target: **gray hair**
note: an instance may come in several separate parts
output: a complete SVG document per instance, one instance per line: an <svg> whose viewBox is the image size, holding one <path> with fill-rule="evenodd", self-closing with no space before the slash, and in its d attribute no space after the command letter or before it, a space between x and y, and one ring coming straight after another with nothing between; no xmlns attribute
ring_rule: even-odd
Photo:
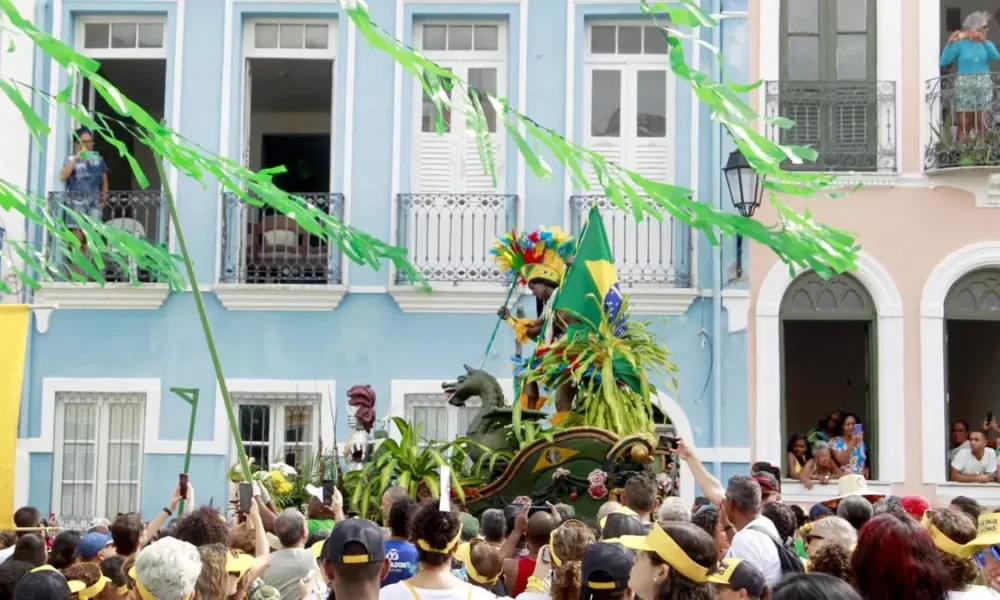
<svg viewBox="0 0 1000 600"><path fill-rule="evenodd" d="M613 501L608 501L602 505L598 512L598 521L602 520L620 508L621 508L621 504L617 502Z"/></svg>
<svg viewBox="0 0 1000 600"><path fill-rule="evenodd" d="M813 454L821 452L829 452L830 448L828 443L824 441L818 441L813 445L812 450Z"/></svg>
<svg viewBox="0 0 1000 600"><path fill-rule="evenodd" d="M963 30L976 30L984 28L988 25L991 17L987 11L974 11L966 17L963 23Z"/></svg>
<svg viewBox="0 0 1000 600"><path fill-rule="evenodd" d="M165 538L144 548L138 555L135 562L136 578L154 596L159 600L184 600L192 595L202 567L201 559L198 551L192 544L173 538Z"/></svg>
<svg viewBox="0 0 1000 600"><path fill-rule="evenodd" d="M495 542L503 542L506 532L506 519L503 510L495 508L484 510L480 520L480 532L486 541Z"/></svg>
<svg viewBox="0 0 1000 600"><path fill-rule="evenodd" d="M275 522L274 528L276 536L283 547L288 548L296 546L304 540L306 528L306 522L304 516L297 510L293 508L287 508L280 513Z"/></svg>
<svg viewBox="0 0 1000 600"><path fill-rule="evenodd" d="M759 511L762 503L762 492L759 483L752 477L748 475L735 475L729 479L726 495L727 499L732 502L736 509L742 512L749 513L754 513Z"/></svg>
<svg viewBox="0 0 1000 600"><path fill-rule="evenodd" d="M844 497L838 504L836 512L837 516L846 520L856 530L860 530L862 526L872 518L873 514L873 507L869 500L862 496L857 495Z"/></svg>
<svg viewBox="0 0 1000 600"><path fill-rule="evenodd" d="M658 516L661 521L682 522L690 522L691 518L691 513L686 503L680 497L672 496L664 499L659 509Z"/></svg>
<svg viewBox="0 0 1000 600"><path fill-rule="evenodd" d="M575 517L575 509L571 505L564 503L559 503L554 505L555 510L559 513L561 522Z"/></svg>

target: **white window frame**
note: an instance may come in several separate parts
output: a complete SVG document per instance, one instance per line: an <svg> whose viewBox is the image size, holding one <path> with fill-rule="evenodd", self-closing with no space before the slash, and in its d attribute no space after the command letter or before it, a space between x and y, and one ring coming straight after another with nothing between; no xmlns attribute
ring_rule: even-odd
<svg viewBox="0 0 1000 600"><path fill-rule="evenodd" d="M285 444L283 439L285 420L284 407L294 405L313 405L313 439L309 441L312 445L314 454L322 441L324 451L332 447L334 435L335 412L336 408L332 399L336 397L336 382L332 380L283 380L233 379L226 382L232 399L238 420L240 404L263 404L271 406L271 463L276 462L274 451ZM285 396L299 394L303 396L319 395L318 403L304 398L300 401L262 398L244 402L239 401L240 393L245 394L265 395L270 394ZM238 453L235 439L231 430L228 430L228 464L232 465L238 461ZM219 391L217 402L224 402Z"/></svg>
<svg viewBox="0 0 1000 600"><path fill-rule="evenodd" d="M150 397L148 385L130 386L116 386L105 383L112 380L90 380L97 385L83 385L61 386L51 392L54 416L52 491L52 512L61 515L61 508L63 481L62 475L64 455L65 403L56 401L57 395L64 393L87 395L98 394L134 394L142 397L142 417L143 429L138 437L139 453L140 459L137 480L137 505L132 509L136 511L141 510L145 455L147 451L147 438L152 434L155 438L156 432L149 431L150 425L158 423L159 417L159 385L157 379L156 400ZM109 406L115 402L94 402L98 407L96 438L94 493L94 516L105 515L107 508L108 469L106 460L109 450ZM156 410L155 418L150 414L152 409Z"/></svg>
<svg viewBox="0 0 1000 600"><path fill-rule="evenodd" d="M167 17L160 15L117 15L99 16L95 15L76 18L75 39L75 49L80 53L90 58L99 59L169 59L168 44L170 31ZM163 45L158 48L87 48L83 45L85 41L84 33L86 24L96 24L132 23L140 24L149 23L161 24L163 28Z"/></svg>
<svg viewBox="0 0 1000 600"><path fill-rule="evenodd" d="M581 139L586 146L592 142L590 124L592 105L592 71L597 70L610 70L616 68L621 72L622 94L619 137L625 162L621 165L632 170L636 168L628 163L629 147L641 138L631 133L635 125L633 116L638 104L638 95L635 89L637 72L663 69L666 74L666 129L664 138L667 154L666 181L672 181L675 176L676 144L671 142L678 130L676 121L677 89L676 77L669 65L669 54L596 54L591 51L593 26L652 26L652 21L603 20L589 20L585 23L583 57L583 117ZM630 113L626 113L625 106L631 106Z"/></svg>
<svg viewBox="0 0 1000 600"><path fill-rule="evenodd" d="M459 376L457 375L443 377L439 380L392 380L390 385L391 389L390 416L404 419L413 425L411 415L411 408L423 406L434 407L447 406L449 440L440 441L451 441L458 437L464 437L467 432L457 432L459 408L447 404L447 399L443 397L439 400L410 400L410 395L430 395L443 393L442 382L452 380ZM497 379L509 407L513 401L513 378ZM399 441L400 433L394 426L389 428L391 438ZM479 406L470 401L469 406Z"/></svg>
<svg viewBox="0 0 1000 600"><path fill-rule="evenodd" d="M336 61L337 55L337 21L332 19L286 18L256 18L243 20L243 55L244 61L249 58L319 59ZM326 25L328 29L328 39L327 48L321 49L313 49L301 48L297 49L283 48L257 48L255 44L256 24L271 25Z"/></svg>
<svg viewBox="0 0 1000 600"><path fill-rule="evenodd" d="M463 79L467 78L468 68L495 68L497 72L497 96L503 97L507 95L509 68L508 22L497 20L434 19L420 19L413 22L413 44L425 57L443 67L459 71ZM460 51L448 50L422 50L423 40L423 28L428 25L492 26L497 27L497 49ZM413 101L411 129L413 138L411 142L410 189L419 194L417 179L420 151L420 136L429 134L422 132L423 86L414 79L412 94ZM464 114L465 100L460 104L455 101L456 95L452 91L452 106L462 111L452 110L451 129L446 135L453 140L459 182L465 182L467 167L464 160L466 144L476 144L474 139L466 135ZM494 157L497 180L496 194L504 194L506 189L506 130L503 124L503 115L497 111L496 131L491 134L500 149ZM461 194L466 190L456 189L454 193Z"/></svg>

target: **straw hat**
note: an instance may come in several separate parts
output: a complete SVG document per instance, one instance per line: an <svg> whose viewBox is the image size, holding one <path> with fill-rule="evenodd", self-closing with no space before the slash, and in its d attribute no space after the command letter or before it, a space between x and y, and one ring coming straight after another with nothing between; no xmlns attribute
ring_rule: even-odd
<svg viewBox="0 0 1000 600"><path fill-rule="evenodd" d="M862 496L873 503L882 498L882 494L870 493L866 479L861 475L857 474L845 474L838 479L838 496L821 503L835 511L841 500L849 496Z"/></svg>

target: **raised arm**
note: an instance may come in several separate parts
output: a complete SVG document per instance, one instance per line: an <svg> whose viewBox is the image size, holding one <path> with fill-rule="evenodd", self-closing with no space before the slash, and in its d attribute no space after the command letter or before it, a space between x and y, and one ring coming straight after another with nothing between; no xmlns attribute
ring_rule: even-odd
<svg viewBox="0 0 1000 600"><path fill-rule="evenodd" d="M691 471L696 483L701 489L703 493L713 504L720 505L725 497L725 489L721 483L711 474L707 470L684 440L678 438L676 452L679 458L685 461Z"/></svg>

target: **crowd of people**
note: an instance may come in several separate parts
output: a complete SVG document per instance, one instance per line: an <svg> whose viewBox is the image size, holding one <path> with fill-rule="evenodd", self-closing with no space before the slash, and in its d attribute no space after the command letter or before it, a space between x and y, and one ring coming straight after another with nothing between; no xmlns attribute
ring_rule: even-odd
<svg viewBox="0 0 1000 600"><path fill-rule="evenodd" d="M750 474L732 476L725 487L713 477L683 440L677 440L677 455L687 464L703 494L691 507L675 497L659 499L655 479L641 474L628 479L620 499L603 505L593 523L576 517L571 503L542 506L520 503L485 510L478 518L444 501L411 499L403 488L389 488L382 497L381 522L345 516L341 494L333 493L327 503L312 498L304 514L293 508L277 510L264 489L255 487L249 509L230 518L214 508L195 504L191 485L183 499L179 491L153 521L145 524L138 514L119 515L113 522L95 520L86 531L61 530L32 507L19 508L13 517L17 530L0 535L0 600L469 600L515 599L520 600L861 600L974 600L1000 597L1000 514L984 510L972 499L956 498L950 506L936 508L919 496L880 498L870 493L861 474L845 474L837 481L838 495L805 511L781 500L781 486L773 465L755 464ZM183 500L184 514L174 517Z"/></svg>
<svg viewBox="0 0 1000 600"><path fill-rule="evenodd" d="M998 440L1000 440L1000 428L995 417L990 412L983 422L982 429L972 430L968 422L963 420L956 420L951 425L951 443L948 452L949 479L956 482L967 483L998 483L997 454Z"/></svg>
<svg viewBox="0 0 1000 600"><path fill-rule="evenodd" d="M870 478L869 455L868 448L864 440L864 424L857 415L834 410L817 427L806 434L794 433L788 437L786 476L800 481L810 490L816 481L824 484L838 479L845 474L855 474Z"/></svg>

